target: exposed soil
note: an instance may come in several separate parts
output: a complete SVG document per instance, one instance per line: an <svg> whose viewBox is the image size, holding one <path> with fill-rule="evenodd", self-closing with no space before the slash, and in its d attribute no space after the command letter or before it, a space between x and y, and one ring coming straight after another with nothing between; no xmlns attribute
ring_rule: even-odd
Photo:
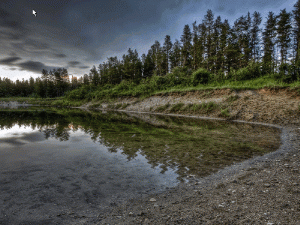
<svg viewBox="0 0 300 225"><path fill-rule="evenodd" d="M129 104L123 111L156 113L159 106L171 104L159 113L170 114L170 109L175 103L195 104L214 102L220 107L208 112L198 111L188 112L179 110L173 113L183 116L193 116L232 120L237 122L246 121L252 123L267 123L282 129L282 145L277 151L230 166L214 174L204 178L191 177L190 182L179 186L165 193L152 195L145 198L132 199L121 205L117 205L111 212L104 215L99 215L97 224L271 224L300 224L300 143L300 95L298 90L292 90L288 88L270 89L232 91L228 89L208 91L200 91L184 93L174 93L154 96L140 101L134 98L120 99L113 105ZM99 108L108 109L113 108L112 104L103 103ZM224 118L220 110L228 109L229 115ZM91 224L87 219L81 223Z"/></svg>
<svg viewBox="0 0 300 225"><path fill-rule="evenodd" d="M167 104L171 104L161 113L169 113L172 106L178 103L183 103L185 106L189 104L197 104L213 102L217 104L218 108L208 113L200 110L196 111L180 111L174 112L178 114L203 116L217 118L224 118L220 110L228 109L229 115L226 119L233 120L239 120L255 122L260 122L284 125L300 125L300 90L285 88L254 90L239 90L239 91L227 89L215 90L206 90L183 93L171 93L153 96L152 96L141 101L136 98L129 98L121 99L111 104L105 103L101 104L99 108L105 109L109 109L113 106L128 104L128 106L122 110L128 111L145 112L157 112L158 108ZM92 106L89 104L83 107Z"/></svg>

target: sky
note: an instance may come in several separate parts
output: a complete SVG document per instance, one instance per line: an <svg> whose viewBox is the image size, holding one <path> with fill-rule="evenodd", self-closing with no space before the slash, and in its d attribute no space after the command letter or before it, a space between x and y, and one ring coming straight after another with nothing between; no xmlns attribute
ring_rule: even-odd
<svg viewBox="0 0 300 225"><path fill-rule="evenodd" d="M70 75L79 77L88 73L93 65L97 66L109 57L116 56L120 59L127 52L129 48L138 50L139 56L147 52L157 39L163 45L165 35L170 35L173 43L176 39L180 40L184 26L188 23L191 27L193 22L201 23L208 9L212 10L215 18L220 15L223 22L227 18L231 26L238 17L257 11L262 14L264 24L268 13L272 10L277 16L284 7L288 12L292 11L297 0L142 0L18 0L0 0L0 77L7 77L12 80L35 78L41 76L42 69L50 70L56 68L67 68ZM36 16L31 12L36 11Z"/></svg>

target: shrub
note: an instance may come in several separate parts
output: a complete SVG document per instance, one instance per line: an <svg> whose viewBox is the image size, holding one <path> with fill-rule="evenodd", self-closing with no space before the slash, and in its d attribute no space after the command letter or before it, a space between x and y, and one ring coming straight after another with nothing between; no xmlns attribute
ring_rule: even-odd
<svg viewBox="0 0 300 225"><path fill-rule="evenodd" d="M247 69L249 68L242 68L238 70L237 70L234 75L235 80L237 80L238 81L251 79L251 74L249 70Z"/></svg>
<svg viewBox="0 0 300 225"><path fill-rule="evenodd" d="M248 70L250 74L250 78L248 79L252 79L260 77L262 74L262 68L261 63L257 62L251 61L247 67Z"/></svg>
<svg viewBox="0 0 300 225"><path fill-rule="evenodd" d="M191 83L193 86L197 86L199 84L207 84L209 80L210 74L211 73L207 70L203 68L201 68L192 73L191 78Z"/></svg>
<svg viewBox="0 0 300 225"><path fill-rule="evenodd" d="M150 80L150 86L158 88L159 90L163 90L165 87L166 82L167 84L167 78L165 76L161 76L153 75Z"/></svg>
<svg viewBox="0 0 300 225"><path fill-rule="evenodd" d="M279 68L279 71L278 80L280 80L286 83L291 83L297 80L299 80L300 76L299 77L300 72L300 68L293 64L290 65L286 63L282 63Z"/></svg>

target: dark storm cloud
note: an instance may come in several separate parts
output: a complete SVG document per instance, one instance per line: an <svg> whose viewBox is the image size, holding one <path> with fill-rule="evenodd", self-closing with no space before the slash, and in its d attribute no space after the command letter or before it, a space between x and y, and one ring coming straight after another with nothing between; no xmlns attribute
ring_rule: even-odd
<svg viewBox="0 0 300 225"><path fill-rule="evenodd" d="M91 68L88 66L80 66L77 68L84 69Z"/></svg>
<svg viewBox="0 0 300 225"><path fill-rule="evenodd" d="M56 68L59 68L57 67L46 66L44 63L36 61L29 61L31 60L24 62L16 64L14 65L17 65L20 69L21 70L25 70L33 72L42 73L40 72L44 69L49 70Z"/></svg>
<svg viewBox="0 0 300 225"><path fill-rule="evenodd" d="M67 63L69 64L68 65L71 67L76 67L81 63L77 61L71 61Z"/></svg>
<svg viewBox="0 0 300 225"><path fill-rule="evenodd" d="M72 61L68 62L68 67L75 68L84 69L91 68L88 66L82 65L82 63L78 61Z"/></svg>
<svg viewBox="0 0 300 225"><path fill-rule="evenodd" d="M10 65L15 62L21 59L20 57L10 57L0 60L0 64L9 65Z"/></svg>
<svg viewBox="0 0 300 225"><path fill-rule="evenodd" d="M55 57L60 58L64 58L68 57L64 54L58 54L57 53L53 54Z"/></svg>

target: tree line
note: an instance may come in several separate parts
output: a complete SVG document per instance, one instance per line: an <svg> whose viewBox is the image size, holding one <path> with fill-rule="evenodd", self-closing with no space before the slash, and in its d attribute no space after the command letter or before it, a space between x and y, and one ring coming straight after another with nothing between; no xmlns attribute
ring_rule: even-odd
<svg viewBox="0 0 300 225"><path fill-rule="evenodd" d="M80 86L81 80L74 77L70 80L70 78L67 69L61 68L55 69L49 71L45 70L42 71L42 76L35 79L31 77L29 80L17 80L14 82L8 78L0 78L0 97L9 97L13 96L26 97L49 97L49 98L62 96L68 91L75 89Z"/></svg>
<svg viewBox="0 0 300 225"><path fill-rule="evenodd" d="M93 66L88 74L86 74L77 81L67 82L63 77L67 76L67 71L63 69L48 71L43 70L41 78L12 82L7 79L0 81L0 96L7 94L27 96L34 94L43 97L52 97L61 96L66 92L83 85L102 86L119 84L123 81L128 81L138 84L142 81L153 76L164 76L178 68L193 71L202 68L222 79L231 75L243 68L255 68L260 71L257 76L280 73L282 75L293 74L292 80L299 79L300 57L300 0L297 0L293 12L288 12L284 8L277 16L272 12L268 13L264 27L260 26L263 18L259 12L249 13L236 19L232 27L226 18L223 22L220 16L215 18L212 10L208 10L201 23L194 22L191 26L185 24L180 40L176 39L173 43L170 36L166 35L162 44L156 40L147 53L139 57L137 50L130 49L121 58L111 57L97 67ZM5 89L14 87L14 91L9 92Z"/></svg>

